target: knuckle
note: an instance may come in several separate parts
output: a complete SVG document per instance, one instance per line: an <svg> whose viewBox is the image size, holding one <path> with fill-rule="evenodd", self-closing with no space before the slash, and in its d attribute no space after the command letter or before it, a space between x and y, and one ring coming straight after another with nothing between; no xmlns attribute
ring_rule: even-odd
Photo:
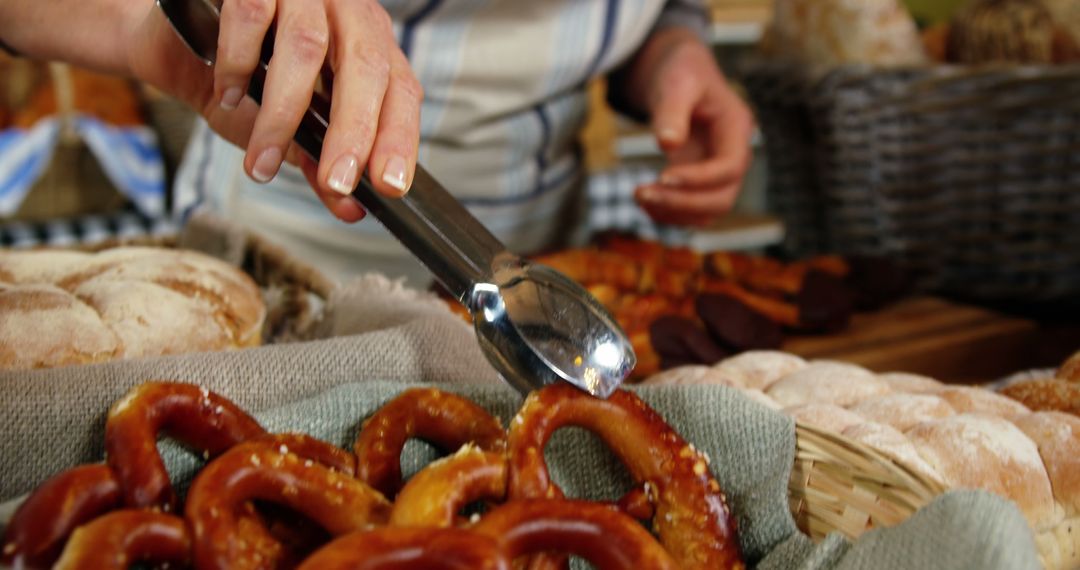
<svg viewBox="0 0 1080 570"><path fill-rule="evenodd" d="M360 42L356 42L352 47L352 53L353 65L362 76L370 78L385 78L389 76L391 69L391 65L388 59L381 53L372 50Z"/></svg>
<svg viewBox="0 0 1080 570"><path fill-rule="evenodd" d="M233 0L233 5L236 13L241 21L251 24L265 24L270 22L273 17L272 3L267 0Z"/></svg>
<svg viewBox="0 0 1080 570"><path fill-rule="evenodd" d="M299 59L308 62L314 61L321 64L325 58L329 44L329 33L325 28L306 25L298 25L290 28L286 37L286 41Z"/></svg>
<svg viewBox="0 0 1080 570"><path fill-rule="evenodd" d="M418 104L423 100L424 94L424 88L417 78L409 70L399 70L394 72L391 80L395 87L399 92L399 94Z"/></svg>

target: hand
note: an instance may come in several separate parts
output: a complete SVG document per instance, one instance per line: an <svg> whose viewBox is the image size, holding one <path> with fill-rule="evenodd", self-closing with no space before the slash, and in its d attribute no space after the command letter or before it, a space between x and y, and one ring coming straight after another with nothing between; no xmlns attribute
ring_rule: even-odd
<svg viewBox="0 0 1080 570"><path fill-rule="evenodd" d="M364 217L364 210L349 196L366 168L377 191L394 198L406 193L413 180L419 140L419 112L423 91L396 43L389 16L375 0L224 0L216 65L210 70L191 54L172 31L160 10L152 9L137 24L128 43L129 65L135 76L193 105L208 121L212 128L230 141L247 149L243 167L252 179L265 183L275 176L284 160L299 164L321 200L335 216L349 222ZM334 73L330 123L317 166L291 142L326 62ZM245 95L250 77L258 62L262 40L275 23L275 54L269 65L261 108Z"/></svg>
<svg viewBox="0 0 1080 570"><path fill-rule="evenodd" d="M635 198L654 220L663 223L698 226L708 225L730 210L737 197L751 160L750 138L754 128L753 117L745 103L730 88L722 75L710 50L693 34L680 30L659 32L668 36L653 40L652 53L645 52L637 61L651 68L645 76L645 105L651 117L651 127L668 162L657 183L636 188Z"/></svg>

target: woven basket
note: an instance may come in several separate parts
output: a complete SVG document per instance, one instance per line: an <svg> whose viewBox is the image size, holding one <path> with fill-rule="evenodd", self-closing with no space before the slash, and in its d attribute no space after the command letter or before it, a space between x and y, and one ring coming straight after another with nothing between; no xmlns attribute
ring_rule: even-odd
<svg viewBox="0 0 1080 570"><path fill-rule="evenodd" d="M947 489L942 484L917 473L900 462L866 445L828 431L796 423L796 456L788 487L789 505L799 528L817 542L835 531L850 539L856 539L871 528L892 526L902 522ZM1064 520L1054 528L1035 533L1035 541L1043 567L1049 570L1074 570L1080 567L1080 518Z"/></svg>
<svg viewBox="0 0 1080 570"><path fill-rule="evenodd" d="M792 64L752 61L743 66L742 75L765 136L770 176L768 187L771 208L786 221L787 249L794 255L828 252L889 256L907 263L921 275L924 288L988 300L1046 301L1080 295L1080 138L1080 66L971 68L946 66L912 69L882 69L849 65L824 72Z"/></svg>

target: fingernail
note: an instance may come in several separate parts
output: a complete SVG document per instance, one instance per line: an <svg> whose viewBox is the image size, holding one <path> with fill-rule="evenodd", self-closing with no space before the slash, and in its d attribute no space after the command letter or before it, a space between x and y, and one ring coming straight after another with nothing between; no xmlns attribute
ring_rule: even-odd
<svg viewBox="0 0 1080 570"><path fill-rule="evenodd" d="M668 186L679 186L681 182L678 177L670 174L664 174L660 176L659 182L663 185Z"/></svg>
<svg viewBox="0 0 1080 570"><path fill-rule="evenodd" d="M225 90L222 96L220 103L221 108L225 110L233 110L237 108L244 94L242 89L238 87L230 87Z"/></svg>
<svg viewBox="0 0 1080 570"><path fill-rule="evenodd" d="M638 193L639 199L645 201L654 201L656 194L654 190L650 188L642 188Z"/></svg>
<svg viewBox="0 0 1080 570"><path fill-rule="evenodd" d="M282 154L279 148L271 147L264 150L258 157L252 169L252 176L257 182L266 183L272 180L279 170L282 159Z"/></svg>
<svg viewBox="0 0 1080 570"><path fill-rule="evenodd" d="M676 141L678 138L678 133L675 129L669 128L660 128L657 133L657 137L662 141Z"/></svg>
<svg viewBox="0 0 1080 570"><path fill-rule="evenodd" d="M352 155L347 154L338 158L334 163L330 171L327 183L331 189L343 195L348 195L352 193L355 187L358 170L358 160Z"/></svg>
<svg viewBox="0 0 1080 570"><path fill-rule="evenodd" d="M406 183L406 164L403 158L396 156L389 158L383 170L382 178L383 182L399 190L402 194L406 193L408 189Z"/></svg>

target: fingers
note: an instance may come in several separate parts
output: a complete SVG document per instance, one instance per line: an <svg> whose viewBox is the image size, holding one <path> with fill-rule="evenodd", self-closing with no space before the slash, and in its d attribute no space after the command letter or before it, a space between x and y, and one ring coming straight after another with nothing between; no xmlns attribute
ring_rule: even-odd
<svg viewBox="0 0 1080 570"><path fill-rule="evenodd" d="M638 188L635 193L635 198L643 209L657 222L666 224L696 226L708 225L731 210L738 195L739 185L732 185L703 189L672 188L659 185L647 185Z"/></svg>
<svg viewBox="0 0 1080 570"><path fill-rule="evenodd" d="M286 151L310 102L314 87L327 53L329 38L327 16L320 3L296 2L283 2L279 7L274 55L270 62L265 81L261 108L256 119L248 145L244 165L249 175L258 182L267 182L275 176L282 162Z"/></svg>
<svg viewBox="0 0 1080 570"><path fill-rule="evenodd" d="M399 64L393 68L379 123L378 133L369 163L374 187L385 195L398 196L408 191L412 184L418 152L420 108L423 97L423 90L409 68L404 56L398 52Z"/></svg>
<svg viewBox="0 0 1080 570"><path fill-rule="evenodd" d="M754 127L752 115L742 100L732 93L730 99L725 97L717 104L718 112L713 116L700 119L703 123L699 133L692 133L692 137L698 138L697 145L701 147L700 152L681 153L679 148L669 154L670 163L660 174L660 181L667 186L700 187L721 186L736 183L744 177L752 161L752 150L750 142ZM694 156L680 156L681 154L698 155Z"/></svg>
<svg viewBox="0 0 1080 570"><path fill-rule="evenodd" d="M389 17L376 3L347 5L348 9L330 13L338 26L333 41L332 61L335 77L329 127L320 160L318 178L322 190L347 194L352 192L366 167L376 190L390 197L401 196L411 185L419 137L419 115L422 92L404 56L394 42Z"/></svg>
<svg viewBox="0 0 1080 570"><path fill-rule="evenodd" d="M276 0L227 0L222 5L220 17L220 28L214 74L215 97L222 109L231 110L236 108L245 94L252 73L258 64L263 39L270 27L276 13Z"/></svg>
<svg viewBox="0 0 1080 570"><path fill-rule="evenodd" d="M666 151L677 148L686 143L690 135L692 114L704 95L705 85L697 73L688 73L680 66L672 66L672 72L663 72L658 75L654 95L651 126L661 148Z"/></svg>
<svg viewBox="0 0 1080 570"><path fill-rule="evenodd" d="M366 216L366 212L360 204L353 197L322 189L318 183L317 165L304 153L297 153L299 166L305 177L324 206L336 217L342 221L349 223L357 222Z"/></svg>

